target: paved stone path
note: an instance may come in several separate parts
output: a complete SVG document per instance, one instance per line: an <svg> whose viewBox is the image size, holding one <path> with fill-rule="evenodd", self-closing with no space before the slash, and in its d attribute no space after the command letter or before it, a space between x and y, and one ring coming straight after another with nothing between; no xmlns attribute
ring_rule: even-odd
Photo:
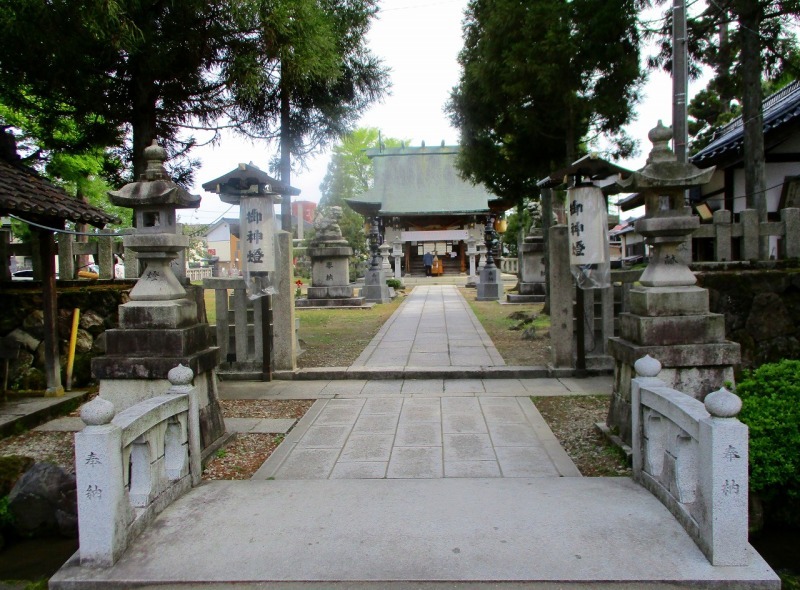
<svg viewBox="0 0 800 590"><path fill-rule="evenodd" d="M393 367L402 366L425 367L440 367L451 366L460 367L501 366L505 364L485 331L456 287L452 285L417 286L381 329L354 363L353 367Z"/></svg>
<svg viewBox="0 0 800 590"><path fill-rule="evenodd" d="M577 469L563 450L528 397L445 397L415 398L399 395L394 397L318 400L252 479L417 479L451 477L472 478L581 476Z"/></svg>

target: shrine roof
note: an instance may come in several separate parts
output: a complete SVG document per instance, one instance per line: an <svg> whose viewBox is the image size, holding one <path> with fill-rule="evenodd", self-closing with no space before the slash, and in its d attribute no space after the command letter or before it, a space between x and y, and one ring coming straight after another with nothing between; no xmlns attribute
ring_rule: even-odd
<svg viewBox="0 0 800 590"><path fill-rule="evenodd" d="M11 214L32 221L48 218L90 224L101 229L107 224L120 222L117 217L67 194L64 190L38 175L35 171L16 162L11 162L4 158L0 158L0 214Z"/></svg>
<svg viewBox="0 0 800 590"><path fill-rule="evenodd" d="M487 213L493 208L489 205L500 199L481 185L477 185L461 178L455 165L460 148L456 146L444 146L428 147L424 146L418 147L388 148L367 150L366 154L372 161L374 172L374 185L361 196L346 201L349 206L359 213L367 215L392 215L397 216L420 215L453 215Z"/></svg>

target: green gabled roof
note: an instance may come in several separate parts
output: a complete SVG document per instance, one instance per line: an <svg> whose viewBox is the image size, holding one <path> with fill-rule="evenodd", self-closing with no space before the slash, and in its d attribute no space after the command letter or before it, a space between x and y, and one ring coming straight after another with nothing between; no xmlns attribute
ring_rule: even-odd
<svg viewBox="0 0 800 590"><path fill-rule="evenodd" d="M372 160L375 180L373 187L357 198L346 201L356 211L363 214L398 215L448 215L486 213L490 210L489 202L499 199L483 186L470 183L459 176L455 163L460 148L456 146L387 148L367 150L366 154Z"/></svg>

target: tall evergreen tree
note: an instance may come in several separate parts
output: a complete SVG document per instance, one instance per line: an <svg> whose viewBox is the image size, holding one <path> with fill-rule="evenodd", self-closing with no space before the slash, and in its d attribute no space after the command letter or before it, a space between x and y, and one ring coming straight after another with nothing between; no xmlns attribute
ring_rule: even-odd
<svg viewBox="0 0 800 590"><path fill-rule="evenodd" d="M554 168L575 160L586 148L587 144L602 135L614 140L618 155L630 154L634 146L619 130L631 120L644 78L639 65L639 35L637 29L637 2L633 0L616 0L600 3L589 0L542 0L535 2L519 2L515 0L472 0L468 6L464 26L464 47L459 56L462 72L447 108L453 122L461 131L462 150L459 164L466 178L485 184L495 194L519 200L536 194L536 182Z"/></svg>

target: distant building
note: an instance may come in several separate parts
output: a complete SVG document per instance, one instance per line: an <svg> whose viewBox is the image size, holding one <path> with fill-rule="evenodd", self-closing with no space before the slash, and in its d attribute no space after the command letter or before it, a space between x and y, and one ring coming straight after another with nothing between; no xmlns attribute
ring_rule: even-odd
<svg viewBox="0 0 800 590"><path fill-rule="evenodd" d="M351 208L368 218L379 217L383 241L391 245L398 241L403 245L405 271L415 275L424 275L423 256L427 251L435 252L442 263L445 275L466 272L467 263L466 251L469 235L482 242L486 215L490 213L502 213L511 205L490 192L484 186L471 184L461 178L454 164L460 148L455 146L388 148L367 150L366 154L372 161L374 172L374 185L361 196L346 201Z"/></svg>

